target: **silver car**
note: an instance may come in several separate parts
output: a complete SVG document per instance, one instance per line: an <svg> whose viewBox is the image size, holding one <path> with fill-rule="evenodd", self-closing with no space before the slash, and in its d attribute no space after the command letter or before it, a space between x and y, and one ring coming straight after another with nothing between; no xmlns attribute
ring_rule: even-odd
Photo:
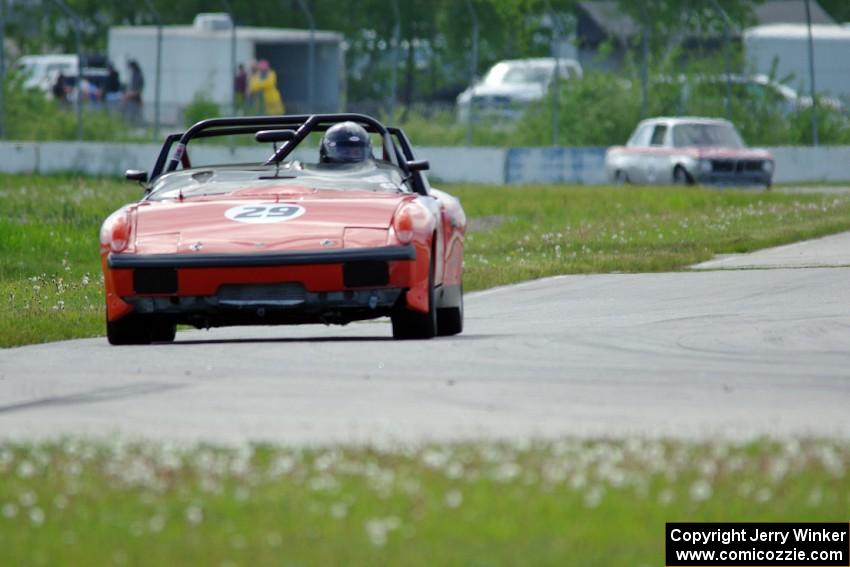
<svg viewBox="0 0 850 567"><path fill-rule="evenodd" d="M475 112L475 119L484 118L512 121L518 120L529 103L543 99L554 79L556 64L555 58L532 58L528 59L500 61L490 68L483 80L461 92L456 99L458 121L464 122L470 118L470 112ZM582 78L582 66L574 59L561 58L558 67L560 80L573 80Z"/></svg>
<svg viewBox="0 0 850 567"><path fill-rule="evenodd" d="M774 169L774 159L767 150L747 148L732 123L722 119L693 117L659 117L641 121L625 146L616 146L608 149L605 162L608 178L614 183L661 184L674 183L684 185L702 184L723 185L757 185L770 188Z"/></svg>

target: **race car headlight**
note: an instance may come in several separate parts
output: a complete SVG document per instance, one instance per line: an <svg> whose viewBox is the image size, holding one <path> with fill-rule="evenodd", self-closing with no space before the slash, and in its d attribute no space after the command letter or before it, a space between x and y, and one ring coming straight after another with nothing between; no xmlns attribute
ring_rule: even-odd
<svg viewBox="0 0 850 567"><path fill-rule="evenodd" d="M409 205L402 207L400 211L396 214L393 222L393 226L396 237L401 244L408 244L413 240L414 232L413 216Z"/></svg>
<svg viewBox="0 0 850 567"><path fill-rule="evenodd" d="M774 162L769 160L766 160L762 162L762 168L764 172L768 173L772 173L774 168Z"/></svg>
<svg viewBox="0 0 850 567"><path fill-rule="evenodd" d="M113 252L120 252L126 249L130 240L130 221L128 212L124 209L120 209L108 217L103 224L100 233L100 241L102 245L106 246L108 245Z"/></svg>
<svg viewBox="0 0 850 567"><path fill-rule="evenodd" d="M704 173L708 173L712 171L712 164L711 160L706 159L703 159L699 160L699 167L700 171Z"/></svg>

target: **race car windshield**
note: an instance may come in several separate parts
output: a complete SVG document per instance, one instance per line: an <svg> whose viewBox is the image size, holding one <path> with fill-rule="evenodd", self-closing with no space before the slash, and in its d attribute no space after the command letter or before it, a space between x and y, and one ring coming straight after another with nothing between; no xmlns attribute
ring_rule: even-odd
<svg viewBox="0 0 850 567"><path fill-rule="evenodd" d="M743 141L733 127L723 124L680 124L673 127L673 146L678 147L719 147L740 148L744 146Z"/></svg>
<svg viewBox="0 0 850 567"><path fill-rule="evenodd" d="M507 71L501 81L506 84L523 84L532 83L545 84L549 79L551 74L551 70L543 67L521 66L523 67L512 67Z"/></svg>

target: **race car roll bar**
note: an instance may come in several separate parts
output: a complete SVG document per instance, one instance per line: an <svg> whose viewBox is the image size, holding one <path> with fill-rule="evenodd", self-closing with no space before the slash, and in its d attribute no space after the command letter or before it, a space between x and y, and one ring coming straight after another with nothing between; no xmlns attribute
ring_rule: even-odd
<svg viewBox="0 0 850 567"><path fill-rule="evenodd" d="M295 127L295 135L292 141L286 143L273 154L263 165L271 165L280 163L312 132L326 130L329 125L345 121L353 121L365 127L368 132L380 134L384 148L384 155L396 166L403 167L398 150L393 143L387 128L377 120L367 115L352 113L330 114L266 116L219 118L208 119L198 122L181 134L172 134L167 137L151 175L151 179L158 177L162 171L172 144L179 139L172 157L165 168L165 172L175 171L185 155L187 145L192 139L199 138L253 133L270 127L287 126Z"/></svg>

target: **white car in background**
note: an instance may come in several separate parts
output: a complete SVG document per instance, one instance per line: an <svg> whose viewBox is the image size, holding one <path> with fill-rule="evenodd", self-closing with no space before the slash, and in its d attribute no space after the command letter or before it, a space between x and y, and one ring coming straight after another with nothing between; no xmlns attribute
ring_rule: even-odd
<svg viewBox="0 0 850 567"><path fill-rule="evenodd" d="M762 101L779 104L783 115L788 116L795 112L807 109L812 107L812 96L801 93L787 85L775 80L764 74L753 75L729 75L728 80L734 101ZM722 75L716 76L698 76L692 78L690 84L683 78L679 79L685 83L682 92L682 104L686 108L690 98L694 97L705 98L724 98L726 94L727 75ZM818 95L818 105L836 112L845 112L846 108L840 100L834 97Z"/></svg>
<svg viewBox="0 0 850 567"><path fill-rule="evenodd" d="M465 121L471 117L476 120L483 118L494 118L512 121L518 119L528 104L543 99L555 77L556 58L531 58L527 59L500 61L490 68L483 80L461 92L456 99L458 121ZM559 67L559 80L573 80L581 78L583 73L581 65L575 59L561 58Z"/></svg>
<svg viewBox="0 0 850 567"><path fill-rule="evenodd" d="M616 146L608 149L605 160L606 171L609 179L618 184L632 183L639 184L675 184L686 185L701 184L738 186L755 185L767 188L771 186L774 168L774 157L766 150L747 147L731 122L722 119L694 117L660 117L641 121L625 146Z"/></svg>

